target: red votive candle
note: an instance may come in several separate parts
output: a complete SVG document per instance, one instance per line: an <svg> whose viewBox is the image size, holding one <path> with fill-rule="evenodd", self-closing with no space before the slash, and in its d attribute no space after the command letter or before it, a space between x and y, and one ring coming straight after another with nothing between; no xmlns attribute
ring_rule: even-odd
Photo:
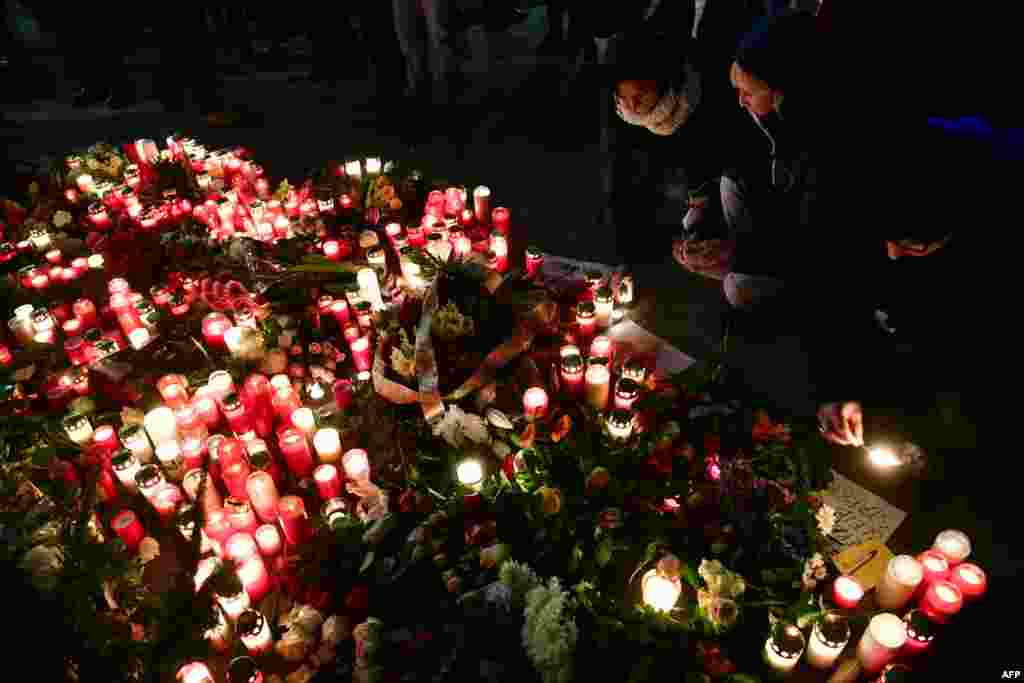
<svg viewBox="0 0 1024 683"><path fill-rule="evenodd" d="M351 406L353 399L353 389L351 380L345 379L338 379L334 385L334 392L337 405L339 409L344 410Z"/></svg>
<svg viewBox="0 0 1024 683"><path fill-rule="evenodd" d="M66 339L64 343L64 348L68 358L71 363L76 366L82 365L87 362L86 351L86 347L82 339L77 336L73 336ZM9 364L9 360L3 363L5 365Z"/></svg>
<svg viewBox="0 0 1024 683"><path fill-rule="evenodd" d="M342 462L344 471L347 478L356 481L363 481L369 478L369 469L368 454L364 449L356 448L348 451L343 455Z"/></svg>
<svg viewBox="0 0 1024 683"><path fill-rule="evenodd" d="M93 435L93 442L106 456L121 447L115 430L111 425L102 425L95 428Z"/></svg>
<svg viewBox="0 0 1024 683"><path fill-rule="evenodd" d="M246 407L237 393L231 393L222 402L221 407L230 427L235 434L240 436L246 434L254 432L254 428L253 423L245 408Z"/></svg>
<svg viewBox="0 0 1024 683"><path fill-rule="evenodd" d="M210 347L216 349L226 349L226 344L224 338L224 334L233 326L231 321L225 314L217 312L213 312L205 316L202 323L202 331L205 340Z"/></svg>
<svg viewBox="0 0 1024 683"><path fill-rule="evenodd" d="M265 523L274 523L277 519L277 508L280 498L277 486L272 476L268 471L253 471L247 479L246 488L252 508L261 521Z"/></svg>
<svg viewBox="0 0 1024 683"><path fill-rule="evenodd" d="M243 500L246 498L246 481L250 473L250 469L246 461L244 459L225 464L222 462L221 477L231 496Z"/></svg>
<svg viewBox="0 0 1024 683"><path fill-rule="evenodd" d="M339 327L343 328L350 320L350 313L348 303L344 299L339 299L332 302L329 309L331 313L338 323Z"/></svg>
<svg viewBox="0 0 1024 683"><path fill-rule="evenodd" d="M298 496L284 496L279 503L279 521L286 540L291 545L300 545L309 537L309 522L303 501Z"/></svg>
<svg viewBox="0 0 1024 683"><path fill-rule="evenodd" d="M502 207L497 207L491 211L491 222L494 229L505 235L509 235L511 224L511 214L508 208Z"/></svg>
<svg viewBox="0 0 1024 683"><path fill-rule="evenodd" d="M162 523L167 524L173 520L179 506L183 500L183 496L181 490L175 485L170 483L166 483L151 497L151 503L158 513L161 519Z"/></svg>
<svg viewBox="0 0 1024 683"><path fill-rule="evenodd" d="M118 536L125 544L130 552L134 554L136 552L141 541L145 536L145 531L133 510L121 510L113 519L111 523L111 527Z"/></svg>
<svg viewBox="0 0 1024 683"><path fill-rule="evenodd" d="M544 260L542 252L535 248L531 247L526 250L525 255L525 261L526 273L528 277L533 278L537 277L541 270Z"/></svg>
<svg viewBox="0 0 1024 683"><path fill-rule="evenodd" d="M340 497L342 493L342 483L340 474L337 468L332 464L321 464L314 470L313 475L321 499L325 501L336 497Z"/></svg>
<svg viewBox="0 0 1024 683"><path fill-rule="evenodd" d="M833 584L833 599L837 606L846 609L855 609L864 595L864 590L860 583L852 577L844 575L837 578Z"/></svg>
<svg viewBox="0 0 1024 683"><path fill-rule="evenodd" d="M935 635L935 626L920 609L915 609L908 612L904 618L907 636L900 655L912 657L920 654L928 650Z"/></svg>
<svg viewBox="0 0 1024 683"><path fill-rule="evenodd" d="M332 261L341 261L341 248L339 240L328 240L323 243L323 251L325 256Z"/></svg>
<svg viewBox="0 0 1024 683"><path fill-rule="evenodd" d="M540 387L531 387L525 392L523 397L524 415L528 420L532 420L546 416L548 406L548 397L546 391Z"/></svg>
<svg viewBox="0 0 1024 683"><path fill-rule="evenodd" d="M245 591L253 602L257 602L263 599L271 590L271 580L262 558L258 555L245 560L238 568L236 573L243 585Z"/></svg>
<svg viewBox="0 0 1024 683"><path fill-rule="evenodd" d="M13 356L11 352L7 346L0 344L0 366L7 367L11 364L13 360Z"/></svg>
<svg viewBox="0 0 1024 683"><path fill-rule="evenodd" d="M958 587L950 581L940 580L931 583L922 598L919 606L927 617L938 624L945 624L961 609L963 602L963 596Z"/></svg>
<svg viewBox="0 0 1024 683"><path fill-rule="evenodd" d="M254 538L250 533L242 531L238 531L231 535L224 546L224 554L226 558L233 560L239 564L251 558L259 556L257 543Z"/></svg>
<svg viewBox="0 0 1024 683"><path fill-rule="evenodd" d="M283 540L277 526L273 524L264 524L258 528L254 536L260 552L265 558L273 558L277 556L281 553L283 545Z"/></svg>
<svg viewBox="0 0 1024 683"><path fill-rule="evenodd" d="M924 577L921 583L920 593L926 591L929 584L939 581L943 581L947 579L950 573L948 561L944 555L938 550L931 549L919 555L917 559L923 566Z"/></svg>
<svg viewBox="0 0 1024 683"><path fill-rule="evenodd" d="M187 381L182 375L176 374L169 374L161 377L157 382L157 389L163 399L165 404L173 410L178 410L188 403Z"/></svg>
<svg viewBox="0 0 1024 683"><path fill-rule="evenodd" d="M223 546L234 532L227 512L222 508L207 511L205 530L207 535L212 541L216 543L215 548L219 549L217 554L221 554Z"/></svg>
<svg viewBox="0 0 1024 683"><path fill-rule="evenodd" d="M315 461L306 438L302 432L293 427L286 427L279 432L279 444L289 470L299 479L305 479L311 475L315 466Z"/></svg>
<svg viewBox="0 0 1024 683"><path fill-rule="evenodd" d="M987 577L984 571L976 565L971 563L964 563L956 566L951 572L949 581L959 589L966 603L973 602L982 596L987 588Z"/></svg>
<svg viewBox="0 0 1024 683"><path fill-rule="evenodd" d="M372 361L369 336L363 336L353 341L350 346L354 365L357 371L369 371L372 365Z"/></svg>
<svg viewBox="0 0 1024 683"><path fill-rule="evenodd" d="M589 354L591 358L606 358L610 366L614 363L614 345L611 339L606 336L602 335L594 338L590 345Z"/></svg>

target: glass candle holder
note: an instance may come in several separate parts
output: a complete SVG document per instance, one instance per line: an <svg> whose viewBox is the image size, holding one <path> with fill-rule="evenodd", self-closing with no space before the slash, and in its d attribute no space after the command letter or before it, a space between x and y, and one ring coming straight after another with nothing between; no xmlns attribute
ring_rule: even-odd
<svg viewBox="0 0 1024 683"><path fill-rule="evenodd" d="M206 475L207 477L205 486L203 490L203 498L202 502L205 515L208 517L212 510L221 509L223 504L220 494L210 476ZM198 497L200 484L204 475L203 469L192 469L187 471L182 481L182 487L188 499L192 501L196 501Z"/></svg>
<svg viewBox="0 0 1024 683"><path fill-rule="evenodd" d="M281 452L289 469L295 477L301 480L310 476L315 466L315 462L305 435L293 427L286 427L280 431L278 436Z"/></svg>
<svg viewBox="0 0 1024 683"><path fill-rule="evenodd" d="M202 322L202 331L204 339L209 347L218 350L226 350L226 345L224 336L227 331L233 326L231 320L224 314L220 312L212 312L206 315Z"/></svg>
<svg viewBox="0 0 1024 683"><path fill-rule="evenodd" d="M219 605L229 620L233 622L237 620L252 604L249 596L244 589L243 589L231 595L218 595L217 598Z"/></svg>
<svg viewBox="0 0 1024 683"><path fill-rule="evenodd" d="M777 676L787 676L793 672L805 648L805 639L801 631L793 624L783 621L778 621L773 627L770 635L765 644L763 658L769 669Z"/></svg>
<svg viewBox="0 0 1024 683"><path fill-rule="evenodd" d="M614 345L610 337L602 335L594 338L590 345L589 354L590 358L603 358L607 360L610 366L614 361Z"/></svg>
<svg viewBox="0 0 1024 683"><path fill-rule="evenodd" d="M572 397L578 398L583 395L584 379L584 363L582 358L579 354L562 355L560 362L560 374L561 386L565 394Z"/></svg>
<svg viewBox="0 0 1024 683"><path fill-rule="evenodd" d="M164 442L176 440L177 436L177 425L174 412L169 406L158 406L146 414L144 418L144 425L147 433L157 447Z"/></svg>
<svg viewBox="0 0 1024 683"><path fill-rule="evenodd" d="M297 409L292 412L290 421L292 425L302 433L306 439L312 438L316 430L316 422L315 415L310 408L303 407Z"/></svg>
<svg viewBox="0 0 1024 683"><path fill-rule="evenodd" d="M333 529L347 519L350 513L350 508L348 502L343 498L337 497L325 500L322 510L322 514L329 528Z"/></svg>
<svg viewBox="0 0 1024 683"><path fill-rule="evenodd" d="M510 233L511 225L511 214L510 210L504 207L497 207L491 211L491 224L494 229L502 234L507 235Z"/></svg>
<svg viewBox="0 0 1024 683"><path fill-rule="evenodd" d="M309 523L305 507L301 498L294 496L286 496L280 499L279 508L279 519L285 538L290 545L301 545L308 537Z"/></svg>
<svg viewBox="0 0 1024 683"><path fill-rule="evenodd" d="M372 357L369 338L366 336L362 336L352 342L350 347L352 354L353 364L357 371L369 371L372 366Z"/></svg>
<svg viewBox="0 0 1024 683"><path fill-rule="evenodd" d="M273 640L268 622L260 612L249 608L239 616L236 627L241 641L250 655L260 655L268 653L273 648Z"/></svg>
<svg viewBox="0 0 1024 683"><path fill-rule="evenodd" d="M971 602L976 600L984 594L987 588L987 577L984 571L975 564L963 563L957 565L952 571L949 579L961 592L965 602Z"/></svg>
<svg viewBox="0 0 1024 683"><path fill-rule="evenodd" d="M202 662L196 661L184 665L177 671L175 679L177 683L214 683L214 679L212 674L206 664Z"/></svg>
<svg viewBox="0 0 1024 683"><path fill-rule="evenodd" d="M258 547L251 533L247 531L235 531L228 539L224 546L224 556L240 564L253 557L258 556Z"/></svg>
<svg viewBox="0 0 1024 683"><path fill-rule="evenodd" d="M864 671L870 674L875 674L879 672L894 659L904 644L906 637L906 630L903 621L896 615L889 613L881 613L872 618L858 645L857 653L858 659Z"/></svg>
<svg viewBox="0 0 1024 683"><path fill-rule="evenodd" d="M262 556L266 558L273 558L279 556L283 548L283 540L276 524L264 524L259 527L254 535L255 540Z"/></svg>
<svg viewBox="0 0 1024 683"><path fill-rule="evenodd" d="M640 385L633 380L623 377L618 382L616 386L614 404L617 410L631 410L638 399L640 394Z"/></svg>
<svg viewBox="0 0 1024 683"><path fill-rule="evenodd" d="M645 573L641 581L641 590L643 603L661 612L669 612L675 607L682 592L681 581L677 578L672 578L662 575L655 567Z"/></svg>
<svg viewBox="0 0 1024 683"><path fill-rule="evenodd" d="M596 329L596 309L593 302L583 302L577 305L577 313L576 318L580 339L586 346L593 337Z"/></svg>
<svg viewBox="0 0 1024 683"><path fill-rule="evenodd" d="M622 366L622 377L631 379L641 384L646 380L647 370L646 366L641 359L634 357L630 357L625 360Z"/></svg>
<svg viewBox="0 0 1024 683"><path fill-rule="evenodd" d="M254 533L259 524L256 515L250 502L247 498L238 498L230 496L224 500L224 510L227 512L229 521L233 529L239 532L244 532L250 534Z"/></svg>
<svg viewBox="0 0 1024 683"><path fill-rule="evenodd" d="M535 278L539 276L542 270L544 259L543 253L539 248L531 246L526 249L525 254L525 265L527 277L531 278Z"/></svg>
<svg viewBox="0 0 1024 683"><path fill-rule="evenodd" d="M126 449L119 449L111 458L111 467L115 475L125 488L132 493L138 492L138 486L135 477L141 467L141 465L130 450Z"/></svg>
<svg viewBox="0 0 1024 683"><path fill-rule="evenodd" d="M324 463L336 464L340 461L342 449L341 444L340 435L337 429L332 427L318 429L313 438L313 445L318 457L319 462Z"/></svg>
<svg viewBox="0 0 1024 683"><path fill-rule="evenodd" d="M210 645L212 650L220 654L225 654L230 650L231 644L231 625L223 611L217 604L214 606L217 616L217 622L215 626L209 629L204 633L204 637ZM212 678L210 683L213 683Z"/></svg>
<svg viewBox="0 0 1024 683"><path fill-rule="evenodd" d="M824 670L832 668L847 644L851 636L851 631L847 617L835 612L828 612L815 622L807 647L807 662L813 669Z"/></svg>
<svg viewBox="0 0 1024 683"><path fill-rule="evenodd" d="M230 663L228 669L228 683L264 683L264 677L255 660L250 657L244 656L233 658Z"/></svg>
<svg viewBox="0 0 1024 683"><path fill-rule="evenodd" d="M220 370L212 373L209 377L207 383L208 390L211 396L217 401L221 401L229 395L236 392L234 382L231 376L227 371Z"/></svg>
<svg viewBox="0 0 1024 683"><path fill-rule="evenodd" d="M184 466L184 459L179 442L171 440L159 444L155 450L156 458L169 480L174 481L181 481L185 473Z"/></svg>
<svg viewBox="0 0 1024 683"><path fill-rule="evenodd" d="M614 309L614 295L612 289L606 286L602 286L596 290L594 298L595 315L597 328L602 329L607 329L611 323L612 313Z"/></svg>
<svg viewBox="0 0 1024 683"><path fill-rule="evenodd" d="M150 502L161 518L162 523L166 525L172 523L179 507L182 503L184 499L183 493L178 486L168 482L158 489L150 498Z"/></svg>
<svg viewBox="0 0 1024 683"><path fill-rule="evenodd" d="M322 500L329 500L333 498L339 498L342 494L342 481L340 473L337 467L332 464L321 464L313 471L313 478L316 484L318 492Z"/></svg>
<svg viewBox="0 0 1024 683"><path fill-rule="evenodd" d="M524 415L526 419L531 421L539 418L543 418L547 413L549 402L547 392L541 387L531 387L524 392L523 399Z"/></svg>
<svg viewBox="0 0 1024 683"><path fill-rule="evenodd" d="M923 570L923 578L922 587L919 588L919 593L923 591L927 585L939 581L946 580L950 573L948 561L942 553L934 549L926 551L917 557L918 561L921 563Z"/></svg>
<svg viewBox="0 0 1024 683"><path fill-rule="evenodd" d="M875 599L879 607L886 610L898 610L908 603L916 592L924 577L924 571L922 565L914 558L908 555L900 555L890 559L885 573L876 589Z"/></svg>
<svg viewBox="0 0 1024 683"><path fill-rule="evenodd" d="M585 396L587 404L599 412L603 412L607 409L610 391L610 371L606 365L591 365L585 372Z"/></svg>
<svg viewBox="0 0 1024 683"><path fill-rule="evenodd" d="M64 420L64 429L70 439L78 446L85 446L92 442L94 431L88 417L79 415L69 417Z"/></svg>
<svg viewBox="0 0 1024 683"><path fill-rule="evenodd" d="M145 535L145 531L140 522L137 516L132 510L126 509L118 513L111 521L111 526L114 531L127 547L130 553L134 554Z"/></svg>
<svg viewBox="0 0 1024 683"><path fill-rule="evenodd" d="M844 575L839 577L834 581L832 594L834 602L841 608L848 609L854 609L863 597L865 591L859 582L851 576Z"/></svg>
<svg viewBox="0 0 1024 683"><path fill-rule="evenodd" d="M163 472L156 465L150 464L148 465L143 465L136 474L136 481L139 492L149 500L159 488L165 484Z"/></svg>
<svg viewBox="0 0 1024 683"><path fill-rule="evenodd" d="M941 580L930 583L920 602L920 608L928 618L939 624L945 624L961 609L963 602L963 597L958 587L952 582L945 580Z"/></svg>
<svg viewBox="0 0 1024 683"><path fill-rule="evenodd" d="M280 498L277 487L272 476L267 471L254 471L247 477L246 488L252 508L261 521L265 523L276 523L278 512L277 508Z"/></svg>
<svg viewBox="0 0 1024 683"><path fill-rule="evenodd" d="M911 668L905 664L898 662L894 662L886 666L882 671L875 683L907 683L911 681L917 680L914 676Z"/></svg>
<svg viewBox="0 0 1024 683"><path fill-rule="evenodd" d="M246 482L248 477L251 472L249 465L243 458L232 462L222 463L221 468L221 477L231 497L243 499L247 496L246 488Z"/></svg>
<svg viewBox="0 0 1024 683"><path fill-rule="evenodd" d="M613 439L625 441L631 437L634 429L635 418L634 413L628 410L614 410L608 416L606 422L609 434Z"/></svg>
<svg viewBox="0 0 1024 683"><path fill-rule="evenodd" d="M954 530L944 530L937 535L932 548L939 551L946 559L950 567L954 567L965 560L971 554L971 544L969 538L962 531Z"/></svg>
<svg viewBox="0 0 1024 683"><path fill-rule="evenodd" d="M912 609L903 618L906 631L906 639L900 655L913 657L928 650L935 636L937 630L936 626L921 609Z"/></svg>
<svg viewBox="0 0 1024 683"><path fill-rule="evenodd" d="M373 306L370 301L361 300L352 305L359 332L363 335L367 335L373 330ZM346 332L346 339L350 344L355 340L350 338Z"/></svg>
<svg viewBox="0 0 1024 683"><path fill-rule="evenodd" d="M231 429L237 436L241 437L248 434L255 434L253 423L245 408L240 396L236 393L231 393L222 400L221 405L221 409L224 414Z"/></svg>
<svg viewBox="0 0 1024 683"><path fill-rule="evenodd" d="M261 556L257 555L242 562L237 570L237 574L250 598L256 604L271 591L272 583L264 562Z"/></svg>

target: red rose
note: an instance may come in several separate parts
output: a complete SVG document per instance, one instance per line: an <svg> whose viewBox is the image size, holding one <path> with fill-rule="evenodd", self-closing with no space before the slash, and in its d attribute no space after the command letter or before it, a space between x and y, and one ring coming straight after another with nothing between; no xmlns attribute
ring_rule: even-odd
<svg viewBox="0 0 1024 683"><path fill-rule="evenodd" d="M399 503L399 510L404 513L409 513L414 510L415 502L415 491L412 489L407 489L400 495L398 503Z"/></svg>

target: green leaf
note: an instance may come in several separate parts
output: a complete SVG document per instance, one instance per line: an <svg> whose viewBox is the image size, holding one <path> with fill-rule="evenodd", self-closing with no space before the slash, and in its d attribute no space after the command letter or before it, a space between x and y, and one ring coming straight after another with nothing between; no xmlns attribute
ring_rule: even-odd
<svg viewBox="0 0 1024 683"><path fill-rule="evenodd" d="M361 565L359 572L361 574L367 571L372 565L374 561L375 557L375 551L369 550L365 556Z"/></svg>
<svg viewBox="0 0 1024 683"><path fill-rule="evenodd" d="M733 673L726 679L727 683L761 683L761 679L755 675L744 673Z"/></svg>
<svg viewBox="0 0 1024 683"><path fill-rule="evenodd" d="M600 567L604 567L610 562L613 552L613 544L611 538L606 536L599 543L595 552L595 560Z"/></svg>

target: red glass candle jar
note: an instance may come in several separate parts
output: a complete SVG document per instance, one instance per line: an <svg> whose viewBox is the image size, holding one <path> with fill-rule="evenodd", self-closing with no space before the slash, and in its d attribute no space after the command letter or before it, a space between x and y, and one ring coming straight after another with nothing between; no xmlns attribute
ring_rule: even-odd
<svg viewBox="0 0 1024 683"><path fill-rule="evenodd" d="M282 454L290 471L299 479L310 477L315 466L315 461L305 435L295 427L286 427L279 431L279 443Z"/></svg>
<svg viewBox="0 0 1024 683"><path fill-rule="evenodd" d="M118 536L125 544L130 552L134 554L145 535L145 531L135 513L131 510L126 509L118 513L111 522L111 527Z"/></svg>
<svg viewBox="0 0 1024 683"><path fill-rule="evenodd" d="M844 575L837 578L833 584L833 599L837 606L846 609L854 609L858 605L864 594L864 589L853 577Z"/></svg>
<svg viewBox="0 0 1024 683"><path fill-rule="evenodd" d="M942 581L948 578L950 573L948 561L944 555L937 550L932 549L925 552L918 556L918 560L922 565L924 572L924 578L919 589L922 594L927 589L927 585L938 581Z"/></svg>
<svg viewBox="0 0 1024 683"><path fill-rule="evenodd" d="M319 495L323 501L342 496L342 480L341 475L337 467L332 464L321 464L313 471L313 477L316 484Z"/></svg>
<svg viewBox="0 0 1024 683"><path fill-rule="evenodd" d="M984 571L976 565L971 563L963 563L957 565L951 572L949 579L961 592L965 602L971 602L981 597L987 589L987 577Z"/></svg>
<svg viewBox="0 0 1024 683"><path fill-rule="evenodd" d="M939 624L945 624L961 609L963 602L963 596L958 587L952 582L945 580L941 580L930 583L920 603L920 608L929 619Z"/></svg>
<svg viewBox="0 0 1024 683"><path fill-rule="evenodd" d="M509 235L511 226L511 214L508 208L502 207L496 207L491 213L491 223L494 229L504 235Z"/></svg>
<svg viewBox="0 0 1024 683"><path fill-rule="evenodd" d="M279 503L279 520L287 542L291 545L301 545L309 536L309 520L302 499L296 496L284 496Z"/></svg>

